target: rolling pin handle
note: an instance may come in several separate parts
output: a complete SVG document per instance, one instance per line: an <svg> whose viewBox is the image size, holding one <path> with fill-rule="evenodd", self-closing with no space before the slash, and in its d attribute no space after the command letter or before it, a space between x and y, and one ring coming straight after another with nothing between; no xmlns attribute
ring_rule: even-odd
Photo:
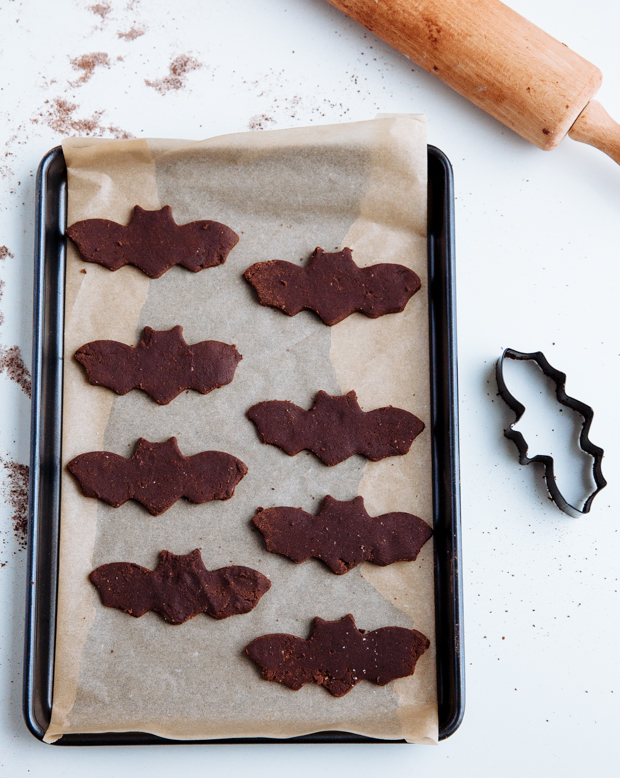
<svg viewBox="0 0 620 778"><path fill-rule="evenodd" d="M597 100L590 100L567 134L573 139L596 147L612 158L616 163L620 164L620 125L612 119L602 105Z"/></svg>

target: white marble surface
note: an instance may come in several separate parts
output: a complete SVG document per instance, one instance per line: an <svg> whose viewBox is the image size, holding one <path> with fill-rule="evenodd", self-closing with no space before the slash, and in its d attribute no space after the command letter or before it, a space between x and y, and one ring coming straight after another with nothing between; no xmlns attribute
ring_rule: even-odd
<svg viewBox="0 0 620 778"><path fill-rule="evenodd" d="M0 263L2 282L0 346L18 346L29 365L31 332L34 178L39 159L65 135L82 133L197 138L231 132L366 119L380 112L423 112L429 116L429 141L446 151L455 168L456 196L463 538L467 703L464 722L456 734L436 748L395 745L347 746L215 746L62 749L42 745L28 733L21 719L21 674L25 557L14 538L11 505L0 504L0 605L0 776L163 775L181 771L198 775L308 776L316 774L471 776L616 775L620 696L618 562L620 539L617 523L620 425L617 404L620 357L618 320L620 169L600 152L568 140L552 153L541 152L495 122L321 0L113 1L89 7L88 0L1 0L0 5L0 131L5 147L0 160L0 243L11 251ZM503 439L500 427L509 417L495 396L492 365L504 347L545 351L552 364L568 373L568 392L595 407L592 439L606 449L604 468L609 484L585 519L569 519L548 502L539 473L517 466L513 445ZM617 47L620 7L616 1L512 0L512 6L600 67L606 76L599 100L620 119L620 58ZM6 461L28 463L30 400L5 371L0 376L0 456ZM89 79L78 58L104 52ZM163 82L174 60L187 70L179 82Z"/></svg>

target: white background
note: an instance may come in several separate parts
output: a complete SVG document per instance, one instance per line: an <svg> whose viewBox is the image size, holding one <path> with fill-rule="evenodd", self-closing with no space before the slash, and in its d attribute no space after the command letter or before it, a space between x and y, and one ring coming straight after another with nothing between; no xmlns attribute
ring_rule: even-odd
<svg viewBox="0 0 620 778"><path fill-rule="evenodd" d="M0 346L19 346L29 364L32 298L34 178L39 159L66 134L49 113L58 98L67 102L72 120L91 119L92 134L112 135L114 127L138 137L202 138L224 133L369 119L379 112L426 112L430 141L448 153L455 170L464 590L467 703L462 728L438 747L393 745L323 746L204 746L71 749L42 745L27 732L21 717L21 663L26 559L13 537L10 505L0 509L0 647L0 776L206 775L237 776L383 775L467 776L618 776L617 735L620 722L618 475L620 340L618 325L620 169L600 152L567 139L556 151L543 153L513 134L321 0L185 0L115 0L92 10L86 0L0 0L0 128L5 147L0 159L0 242L14 255L0 261L0 277L4 282ZM553 365L568 373L568 393L595 407L591 438L607 451L603 467L609 483L586 518L570 519L549 503L539 471L518 466L515 447L502 437L502 426L512 419L496 396L493 364L505 346L527 351L542 349ZM620 6L616 0L512 0L513 7L601 68L606 78L598 99L620 119ZM29 401L21 388L0 374L0 457L29 462ZM186 74L183 87L163 93L145 83L166 77L171 61L187 53L202 66ZM107 52L109 62L82 83L70 60L94 52ZM134 28L145 33L131 41L117 36Z"/></svg>

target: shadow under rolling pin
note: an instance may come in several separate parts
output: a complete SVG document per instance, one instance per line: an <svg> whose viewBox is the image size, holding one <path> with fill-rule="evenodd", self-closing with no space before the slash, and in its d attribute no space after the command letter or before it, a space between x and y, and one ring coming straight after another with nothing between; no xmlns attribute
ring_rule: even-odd
<svg viewBox="0 0 620 778"><path fill-rule="evenodd" d="M332 4L462 95L526 139L545 151L555 148L567 134L572 138L599 148L620 164L620 127L597 101L592 100L602 83L602 75L599 69L498 0L327 0Z"/></svg>

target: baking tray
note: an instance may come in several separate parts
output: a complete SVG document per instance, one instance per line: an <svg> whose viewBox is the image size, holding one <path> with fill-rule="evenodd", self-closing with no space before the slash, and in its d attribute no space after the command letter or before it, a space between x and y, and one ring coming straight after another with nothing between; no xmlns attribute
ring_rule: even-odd
<svg viewBox="0 0 620 778"><path fill-rule="evenodd" d="M36 194L34 309L28 567L24 669L23 709L26 724L34 736L41 740L47 730L52 710L60 509L65 252L66 246L67 171L62 150L57 146L44 157L37 173ZM428 266L429 270L433 491L438 709L440 740L449 737L460 725L464 710L464 675L461 558L456 327L454 259L454 202L452 168L446 155L434 146L428 146ZM116 745L204 743L390 743L403 741L382 740L344 732L320 732L283 740L267 738L243 738L197 741L169 740L142 732L64 735L55 745Z"/></svg>

